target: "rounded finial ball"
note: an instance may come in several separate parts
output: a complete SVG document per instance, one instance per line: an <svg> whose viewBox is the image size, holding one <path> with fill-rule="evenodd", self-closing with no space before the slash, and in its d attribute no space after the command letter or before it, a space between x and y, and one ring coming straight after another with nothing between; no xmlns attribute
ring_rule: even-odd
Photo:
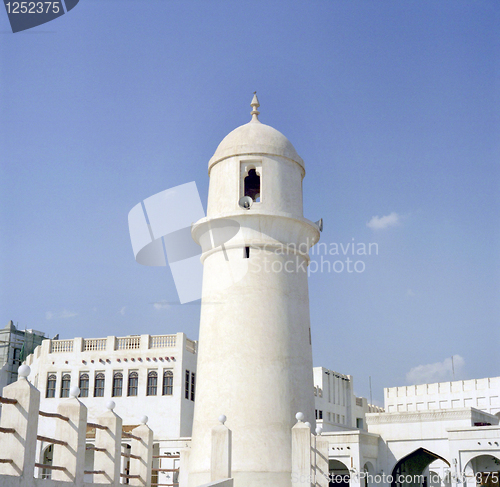
<svg viewBox="0 0 500 487"><path fill-rule="evenodd" d="M24 364L18 368L18 377L25 379L28 377L31 372L31 370L29 366Z"/></svg>
<svg viewBox="0 0 500 487"><path fill-rule="evenodd" d="M305 416L302 412L298 412L295 417L299 421L303 421L305 417Z"/></svg>
<svg viewBox="0 0 500 487"><path fill-rule="evenodd" d="M311 424L308 422L303 423L310 428L311 428Z"/></svg>
<svg viewBox="0 0 500 487"><path fill-rule="evenodd" d="M75 398L79 396L80 395L80 391L79 387L75 386L72 386L70 389L70 397L75 397Z"/></svg>
<svg viewBox="0 0 500 487"><path fill-rule="evenodd" d="M221 424L224 425L225 421L226 423L227 417L223 414L219 416L218 419Z"/></svg>
<svg viewBox="0 0 500 487"><path fill-rule="evenodd" d="M106 403L106 408L111 411L116 407L116 403L112 400L111 400Z"/></svg>
<svg viewBox="0 0 500 487"><path fill-rule="evenodd" d="M139 421L142 424L147 424L148 420L148 416L145 415L141 417Z"/></svg>
<svg viewBox="0 0 500 487"><path fill-rule="evenodd" d="M318 436L321 435L321 434L323 430L322 426L318 425L316 428L316 433Z"/></svg>

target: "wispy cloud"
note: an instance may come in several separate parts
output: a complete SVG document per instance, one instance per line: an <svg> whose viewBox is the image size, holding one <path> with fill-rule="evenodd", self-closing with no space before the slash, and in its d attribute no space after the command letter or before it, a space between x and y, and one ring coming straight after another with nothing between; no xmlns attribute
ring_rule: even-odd
<svg viewBox="0 0 500 487"><path fill-rule="evenodd" d="M153 305L156 310L166 309L170 308L170 304L165 301L161 301L153 303Z"/></svg>
<svg viewBox="0 0 500 487"><path fill-rule="evenodd" d="M64 309L60 312L56 312L48 311L46 312L45 316L47 320L58 319L65 319L72 318L78 315L78 313Z"/></svg>
<svg viewBox="0 0 500 487"><path fill-rule="evenodd" d="M122 316L124 316L126 311L127 306L125 306L121 308L119 312Z"/></svg>
<svg viewBox="0 0 500 487"><path fill-rule="evenodd" d="M459 355L454 355L452 360L452 357L447 358L441 362L430 364L420 365L411 369L406 375L406 382L412 385L438 382L447 381L459 376L465 363L464 359Z"/></svg>
<svg viewBox="0 0 500 487"><path fill-rule="evenodd" d="M373 216L369 222L365 225L370 228L374 230L378 230L385 229L392 226L396 226L400 224L401 220L401 216L396 213L397 212L393 212L388 215L380 217L378 216Z"/></svg>
<svg viewBox="0 0 500 487"><path fill-rule="evenodd" d="M415 296L415 292L411 289L407 289L406 294L407 297L413 297Z"/></svg>

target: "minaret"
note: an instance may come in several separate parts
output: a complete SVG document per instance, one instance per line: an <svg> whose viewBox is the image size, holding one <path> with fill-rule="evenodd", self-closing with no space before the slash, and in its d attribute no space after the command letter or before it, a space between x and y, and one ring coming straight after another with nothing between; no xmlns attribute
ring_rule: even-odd
<svg viewBox="0 0 500 487"><path fill-rule="evenodd" d="M209 188L207 217L193 225L192 236L202 246L203 288L197 372L198 377L189 468L189 487L196 487L210 481L211 429L218 424L217 418L222 414L227 416L226 426L232 430L232 473L236 487L291 487L291 429L295 422L295 414L300 410L314 424L313 378L307 273L308 249L320 239L318 226L303 217L302 180L305 174L304 163L286 137L273 128L259 122L258 99L254 94L250 122L236 129L223 139L209 163ZM250 208L240 201L245 196L252 198Z"/></svg>

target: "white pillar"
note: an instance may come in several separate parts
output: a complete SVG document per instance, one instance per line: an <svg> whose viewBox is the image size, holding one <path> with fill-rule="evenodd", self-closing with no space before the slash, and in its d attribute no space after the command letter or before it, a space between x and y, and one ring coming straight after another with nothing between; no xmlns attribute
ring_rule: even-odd
<svg viewBox="0 0 500 487"><path fill-rule="evenodd" d="M216 426L212 429L211 469L211 481L214 481L231 478L231 446L232 436L231 431L224 424L226 417L222 414L219 418L221 424Z"/></svg>
<svg viewBox="0 0 500 487"><path fill-rule="evenodd" d="M190 447L180 451L180 455L179 476L178 480L179 482L179 487L188 487L188 471L189 463Z"/></svg>
<svg viewBox="0 0 500 487"><path fill-rule="evenodd" d="M26 380L29 370L29 366L21 366L18 372L19 380L3 388L3 397L17 401L15 404L3 404L0 420L0 426L3 428L16 430L12 433L0 433L0 457L7 460L11 459L13 463L0 463L0 474L22 476L27 479L33 478L36 453L38 418L40 399L40 392Z"/></svg>
<svg viewBox="0 0 500 487"><path fill-rule="evenodd" d="M151 487L152 454L153 442L153 432L145 423L147 422L147 418L143 418L141 425L132 430L131 450L130 469L130 485L132 486Z"/></svg>
<svg viewBox="0 0 500 487"><path fill-rule="evenodd" d="M93 482L107 484L111 487L119 486L120 481L121 451L122 419L113 412L114 402L112 400L107 404L110 410L98 417L97 423L108 429L96 429L94 467L94 471L103 471L105 474L95 474Z"/></svg>
<svg viewBox="0 0 500 487"><path fill-rule="evenodd" d="M312 480L311 457L311 434L310 427L299 419L302 413L298 413L297 416L298 421L292 429L292 485L295 487L311 487Z"/></svg>
<svg viewBox="0 0 500 487"><path fill-rule="evenodd" d="M329 487L329 466L328 453L329 443L327 439L322 437L319 434L316 438L316 487Z"/></svg>
<svg viewBox="0 0 500 487"><path fill-rule="evenodd" d="M87 423L87 407L77 399L78 392L71 388L71 393L74 396L60 402L57 409L57 413L68 418L68 421L57 419L56 422L55 439L68 443L65 445L54 444L53 465L65 467L65 470L52 470L52 479L72 482L74 486L83 486L83 482L85 462L86 435Z"/></svg>

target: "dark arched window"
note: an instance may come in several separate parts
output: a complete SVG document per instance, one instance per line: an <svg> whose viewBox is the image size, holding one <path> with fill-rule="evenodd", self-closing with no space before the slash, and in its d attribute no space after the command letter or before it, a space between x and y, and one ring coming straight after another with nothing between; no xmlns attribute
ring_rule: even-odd
<svg viewBox="0 0 500 487"><path fill-rule="evenodd" d="M137 396L138 390L138 373L136 372L131 372L129 373L128 382L128 396Z"/></svg>
<svg viewBox="0 0 500 487"><path fill-rule="evenodd" d="M104 395L105 379L105 377L104 373L97 373L95 377L94 397L103 397Z"/></svg>
<svg viewBox="0 0 500 487"><path fill-rule="evenodd" d="M88 397L89 395L89 375L86 373L84 373L80 375L79 379L80 397Z"/></svg>
<svg viewBox="0 0 500 487"><path fill-rule="evenodd" d="M123 374L120 372L115 372L113 376L113 383L112 396L114 397L118 397L122 396L123 382Z"/></svg>
<svg viewBox="0 0 500 487"><path fill-rule="evenodd" d="M151 371L148 373L147 386L147 395L149 396L158 394L157 393L157 388L158 376L156 371Z"/></svg>
<svg viewBox="0 0 500 487"><path fill-rule="evenodd" d="M70 385L70 374L63 374L61 383L61 387L60 396L61 398L68 397L69 397Z"/></svg>
<svg viewBox="0 0 500 487"><path fill-rule="evenodd" d="M173 372L170 370L165 370L163 376L163 395L173 395Z"/></svg>
<svg viewBox="0 0 500 487"><path fill-rule="evenodd" d="M260 201L260 176L257 174L255 169L250 169L247 176L244 179L244 196L249 196L255 201Z"/></svg>
<svg viewBox="0 0 500 487"><path fill-rule="evenodd" d="M51 443L43 452L43 456L42 454L43 461L43 465L46 465L51 466L53 463L53 446ZM42 469L41 472L41 479L51 479L51 469L46 468L48 469Z"/></svg>
<svg viewBox="0 0 500 487"><path fill-rule="evenodd" d="M55 374L50 374L48 375L46 392L46 398L53 398L55 397L56 389L56 381L57 379Z"/></svg>

